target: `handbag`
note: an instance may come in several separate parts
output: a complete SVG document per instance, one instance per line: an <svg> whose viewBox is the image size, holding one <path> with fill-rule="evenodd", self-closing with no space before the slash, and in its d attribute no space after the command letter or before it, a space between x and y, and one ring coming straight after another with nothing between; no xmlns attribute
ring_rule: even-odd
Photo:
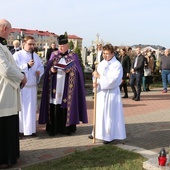
<svg viewBox="0 0 170 170"><path fill-rule="evenodd" d="M146 84L152 84L153 82L153 76L146 76Z"/></svg>
<svg viewBox="0 0 170 170"><path fill-rule="evenodd" d="M144 71L144 76L151 76L151 69L149 68L145 68Z"/></svg>

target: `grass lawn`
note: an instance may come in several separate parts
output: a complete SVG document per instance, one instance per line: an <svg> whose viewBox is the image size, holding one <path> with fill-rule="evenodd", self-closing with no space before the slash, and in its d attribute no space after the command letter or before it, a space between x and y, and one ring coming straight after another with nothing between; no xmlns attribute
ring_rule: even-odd
<svg viewBox="0 0 170 170"><path fill-rule="evenodd" d="M142 170L143 162L147 159L138 154L131 151L129 151L122 149L110 144L107 145L105 145L97 147L84 151L76 151L76 152L65 157L50 161L45 162L27 167L21 169L24 170Z"/></svg>

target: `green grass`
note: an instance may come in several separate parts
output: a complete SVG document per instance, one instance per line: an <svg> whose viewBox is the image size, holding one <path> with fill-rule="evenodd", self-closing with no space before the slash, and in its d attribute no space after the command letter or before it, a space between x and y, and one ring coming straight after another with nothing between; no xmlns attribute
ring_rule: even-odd
<svg viewBox="0 0 170 170"><path fill-rule="evenodd" d="M131 151L128 151L109 144L110 145L105 145L84 151L76 151L76 152L65 157L50 161L44 162L40 164L33 165L28 167L22 168L22 170L142 170L143 162L147 159L138 154Z"/></svg>
<svg viewBox="0 0 170 170"><path fill-rule="evenodd" d="M154 88L158 88L162 87L162 82L160 81L155 81L151 84L149 85Z"/></svg>

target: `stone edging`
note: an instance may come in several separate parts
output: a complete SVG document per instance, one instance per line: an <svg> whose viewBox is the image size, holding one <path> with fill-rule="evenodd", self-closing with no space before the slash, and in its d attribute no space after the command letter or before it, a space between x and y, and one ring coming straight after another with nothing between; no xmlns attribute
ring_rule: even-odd
<svg viewBox="0 0 170 170"><path fill-rule="evenodd" d="M135 152L142 155L143 156L148 159L147 161L143 162L143 168L146 170L170 170L170 167L166 166L164 167L160 167L158 164L158 153L156 153L152 151L146 150L142 148L130 146L128 145L117 144L119 145L115 145L123 149Z"/></svg>

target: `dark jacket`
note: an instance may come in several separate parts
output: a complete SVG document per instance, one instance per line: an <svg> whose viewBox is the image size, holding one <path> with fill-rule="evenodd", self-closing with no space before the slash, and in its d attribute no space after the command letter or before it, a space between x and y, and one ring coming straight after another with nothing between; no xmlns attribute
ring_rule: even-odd
<svg viewBox="0 0 170 170"><path fill-rule="evenodd" d="M12 54L12 55L16 52L20 50L21 50L21 48L17 48L17 49L14 48L10 50Z"/></svg>
<svg viewBox="0 0 170 170"><path fill-rule="evenodd" d="M123 56L125 57L121 56L119 58L120 63L121 62L123 69L123 79L127 79L126 78L127 73L130 73L131 63L130 57L127 55Z"/></svg>
<svg viewBox="0 0 170 170"><path fill-rule="evenodd" d="M143 74L144 70L145 57L144 57L141 53L138 57L138 59L136 67L134 67L135 61L136 60L137 56L135 56L133 61L132 64L132 69L134 69L134 71L138 73Z"/></svg>
<svg viewBox="0 0 170 170"><path fill-rule="evenodd" d="M47 62L48 62L51 56L52 52L59 50L57 49L59 48L52 49L54 48L49 48L47 51L46 58Z"/></svg>

